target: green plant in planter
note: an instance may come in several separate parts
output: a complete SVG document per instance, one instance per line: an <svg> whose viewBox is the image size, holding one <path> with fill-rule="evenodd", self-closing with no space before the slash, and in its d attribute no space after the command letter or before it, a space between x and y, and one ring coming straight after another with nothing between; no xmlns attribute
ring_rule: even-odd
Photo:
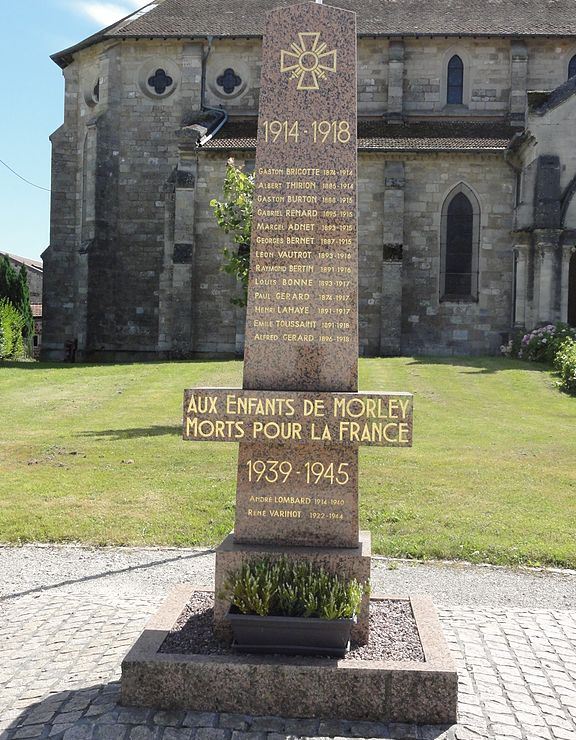
<svg viewBox="0 0 576 740"><path fill-rule="evenodd" d="M328 620L351 619L358 614L363 597L369 590L368 584L361 584L356 579L346 580L308 562L293 562L284 557L275 560L264 558L246 563L236 572L229 575L224 587L225 596L230 600L233 607L242 614L265 616L308 617Z"/></svg>

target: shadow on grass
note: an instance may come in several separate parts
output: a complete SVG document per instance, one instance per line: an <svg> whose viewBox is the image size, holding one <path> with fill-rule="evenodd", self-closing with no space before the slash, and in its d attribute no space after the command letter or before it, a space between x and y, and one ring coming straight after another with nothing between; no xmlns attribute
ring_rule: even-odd
<svg viewBox="0 0 576 740"><path fill-rule="evenodd" d="M123 440L141 438L163 436L181 436L182 432L182 428L179 424L172 426L154 426L139 428L117 429L112 429L96 431L87 431L79 433L75 436L86 438L107 439L110 441L119 441Z"/></svg>
<svg viewBox="0 0 576 740"><path fill-rule="evenodd" d="M217 365L226 362L242 362L241 358L223 357L221 358L193 358L185 360L138 360L122 362L104 363L65 363L30 361L0 361L0 369L15 369L36 371L86 369L139 366L146 365L212 365ZM450 365L465 368L471 368L487 374L518 369L539 372L551 371L551 367L543 364L492 356L417 356L411 357L406 366L423 365ZM367 357L362 359L370 361L377 360L386 361L389 357Z"/></svg>
<svg viewBox="0 0 576 740"><path fill-rule="evenodd" d="M475 357L465 356L457 357L423 356L414 358L407 363L407 367L418 366L433 366L444 365L462 368L461 372L465 374L492 374L514 370L520 370L543 373L548 373L552 370L551 366L545 364L498 357Z"/></svg>
<svg viewBox="0 0 576 740"><path fill-rule="evenodd" d="M53 370L105 368L110 367L125 367L147 365L188 365L221 364L225 362L242 362L242 359L232 356L223 356L219 358L193 358L182 360L165 360L157 359L147 360L137 359L124 361L106 362L90 362L82 363L60 362L26 361L0 361L0 369L12 369L42 371Z"/></svg>

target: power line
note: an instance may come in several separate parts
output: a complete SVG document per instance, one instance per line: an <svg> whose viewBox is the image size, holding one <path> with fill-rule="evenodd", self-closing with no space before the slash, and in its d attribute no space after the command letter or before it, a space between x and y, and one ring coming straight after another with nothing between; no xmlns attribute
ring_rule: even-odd
<svg viewBox="0 0 576 740"><path fill-rule="evenodd" d="M51 190L38 185L28 180L21 175L9 166L7 163L0 159L0 163L4 166L11 172L24 182L36 188L47 192L51 192Z"/></svg>

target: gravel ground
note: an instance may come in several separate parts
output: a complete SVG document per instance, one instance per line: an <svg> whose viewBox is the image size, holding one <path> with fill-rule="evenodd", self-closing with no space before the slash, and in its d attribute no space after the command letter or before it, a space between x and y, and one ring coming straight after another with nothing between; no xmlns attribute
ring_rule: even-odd
<svg viewBox="0 0 576 740"><path fill-rule="evenodd" d="M351 650L345 655L345 660L365 660L424 661L424 656L411 608L407 601L388 601L383 603L375 602L370 607L370 640L368 645L364 646L353 645ZM187 605L160 649L164 653L180 653L202 655L221 655L234 654L233 650L216 639L213 632L213 595L205 593L196 593Z"/></svg>
<svg viewBox="0 0 576 740"><path fill-rule="evenodd" d="M200 588L213 589L214 555L212 550L133 548L91 548L76 546L27 545L20 547L0 546L0 600L8 600L49 590L65 589L80 593L153 596L159 598L175 583L188 582ZM456 563L421 563L373 559L372 592L398 596L422 594L431 596L438 606L470 606L491 607L576 609L576 572L500 568Z"/></svg>

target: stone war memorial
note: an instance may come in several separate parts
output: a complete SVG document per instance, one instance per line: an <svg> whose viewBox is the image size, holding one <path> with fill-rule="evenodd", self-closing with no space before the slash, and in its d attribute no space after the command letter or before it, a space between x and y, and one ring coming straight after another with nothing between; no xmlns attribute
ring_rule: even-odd
<svg viewBox="0 0 576 740"><path fill-rule="evenodd" d="M351 635L351 649L344 658L235 652L230 646L229 601L224 586L230 574L257 558L309 563L344 578L370 583L371 533L358 530L359 446L411 447L413 430L413 398L408 392L358 392L358 317L356 16L351 12L310 2L270 11L264 36L243 389L196 388L185 391L183 437L190 442L235 442L239 444L235 529L216 550L215 592L213 597L213 640L218 649L169 647L186 608L194 622L192 588L183 584L169 597L124 661L122 669L123 704L272 715L406 722L451 723L456 721L457 675L432 604L426 598L365 593ZM392 657L380 653L369 628L393 604L400 605L411 623L417 649L405 652L400 644Z"/></svg>

